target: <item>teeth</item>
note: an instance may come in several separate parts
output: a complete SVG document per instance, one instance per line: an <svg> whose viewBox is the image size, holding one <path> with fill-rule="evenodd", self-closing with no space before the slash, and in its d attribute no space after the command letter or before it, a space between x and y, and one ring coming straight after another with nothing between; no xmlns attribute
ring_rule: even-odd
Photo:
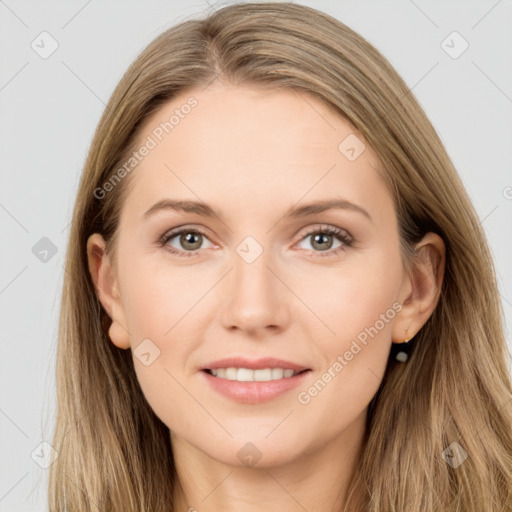
<svg viewBox="0 0 512 512"><path fill-rule="evenodd" d="M229 368L222 368L210 370L213 375L219 378L222 378L230 380L245 381L253 381L264 382L272 380L277 380L291 377L296 374L293 369L270 368L253 370L245 368L237 368L231 367Z"/></svg>

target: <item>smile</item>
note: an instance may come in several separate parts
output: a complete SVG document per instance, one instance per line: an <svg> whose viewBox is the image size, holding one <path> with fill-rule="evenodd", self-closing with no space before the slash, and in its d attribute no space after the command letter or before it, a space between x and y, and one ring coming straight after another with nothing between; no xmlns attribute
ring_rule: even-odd
<svg viewBox="0 0 512 512"><path fill-rule="evenodd" d="M242 382L265 382L275 380L279 380L285 378L289 378L302 372L290 369L276 368L270 368L256 369L228 367L229 368L221 368L205 370L210 374L216 377L224 379Z"/></svg>
<svg viewBox="0 0 512 512"><path fill-rule="evenodd" d="M198 373L205 377L206 383L217 393L235 402L242 404L257 404L270 401L280 396L284 396L298 386L303 385L307 376L311 373L311 369L299 370L276 368L264 368L255 370L244 368L227 367L229 368L206 369ZM213 372L217 373L216 377Z"/></svg>

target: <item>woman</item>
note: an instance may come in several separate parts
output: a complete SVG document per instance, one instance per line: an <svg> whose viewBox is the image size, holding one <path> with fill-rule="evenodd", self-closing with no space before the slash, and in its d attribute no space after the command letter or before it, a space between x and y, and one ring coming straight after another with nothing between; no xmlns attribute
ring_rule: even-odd
<svg viewBox="0 0 512 512"><path fill-rule="evenodd" d="M512 385L507 369L502 312L491 256L474 208L436 132L402 79L378 51L342 23L312 8L281 2L231 5L202 20L187 21L161 34L133 63L113 93L94 136L77 195L67 257L58 350L58 412L54 444L59 456L51 467L49 510L198 511L238 510L393 511L512 511Z"/></svg>

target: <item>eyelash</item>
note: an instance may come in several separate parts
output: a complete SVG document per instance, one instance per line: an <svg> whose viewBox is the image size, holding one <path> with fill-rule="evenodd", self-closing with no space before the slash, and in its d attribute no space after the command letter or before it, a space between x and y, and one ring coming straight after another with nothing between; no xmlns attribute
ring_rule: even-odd
<svg viewBox="0 0 512 512"><path fill-rule="evenodd" d="M324 251L313 251L313 253L317 253L319 257L333 256L345 250L353 245L353 239L344 230L331 226L325 226L327 227L318 228L310 231L303 236L300 241L314 234L322 234L333 235L343 244L335 249L331 249ZM198 228L185 228L187 227L178 229L175 231L167 232L158 240L159 246L164 247L172 239L179 235L185 234L199 234L207 238L207 234ZM165 249L174 254L182 257L191 257L199 255L199 250L187 251L178 250L170 246Z"/></svg>

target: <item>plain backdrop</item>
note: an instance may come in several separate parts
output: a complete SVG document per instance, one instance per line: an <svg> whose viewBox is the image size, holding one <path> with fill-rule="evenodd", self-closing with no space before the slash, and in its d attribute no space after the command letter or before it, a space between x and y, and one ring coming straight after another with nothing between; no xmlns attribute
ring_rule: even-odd
<svg viewBox="0 0 512 512"><path fill-rule="evenodd" d="M0 205L1 238L0 297L1 352L0 363L0 512L47 511L46 490L48 471L39 464L48 452L54 425L55 395L54 364L64 260L71 214L81 169L96 126L108 97L130 63L152 39L169 27L188 18L200 16L227 3L199 1L123 1L75 0L63 2L0 0L0 100L1 108L0 133L1 168ZM323 10L362 34L386 56L410 86L438 132L460 174L485 229L494 256L507 323L507 340L511 349L512 277L512 35L512 2L504 0L454 1L413 0L375 1L362 0L340 1L298 2Z"/></svg>

